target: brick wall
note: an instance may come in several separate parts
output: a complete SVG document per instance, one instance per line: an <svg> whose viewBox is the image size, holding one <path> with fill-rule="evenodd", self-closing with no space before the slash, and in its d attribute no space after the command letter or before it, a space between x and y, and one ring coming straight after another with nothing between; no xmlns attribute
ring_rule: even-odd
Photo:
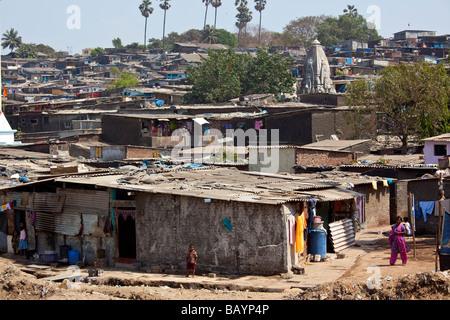
<svg viewBox="0 0 450 320"><path fill-rule="evenodd" d="M327 151L307 149L297 149L297 165L302 165L315 167L328 166L337 166L343 164L351 164L353 159L353 155L346 152Z"/></svg>
<svg viewBox="0 0 450 320"><path fill-rule="evenodd" d="M163 151L158 149L133 146L127 146L126 149L126 159L132 159L153 158L160 158L162 154L163 155L170 156L172 152L168 151Z"/></svg>

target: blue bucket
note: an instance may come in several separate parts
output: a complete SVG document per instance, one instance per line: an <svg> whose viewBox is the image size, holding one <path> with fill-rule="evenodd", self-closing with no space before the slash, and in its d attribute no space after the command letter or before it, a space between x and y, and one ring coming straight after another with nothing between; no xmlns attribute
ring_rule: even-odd
<svg viewBox="0 0 450 320"><path fill-rule="evenodd" d="M69 264L71 265L75 265L79 260L79 252L76 250L69 250L68 252L68 256Z"/></svg>
<svg viewBox="0 0 450 320"><path fill-rule="evenodd" d="M327 235L325 231L323 230L310 230L310 235L309 233L310 239L309 246L310 252L313 256L318 255L320 255L322 259L326 257L327 253Z"/></svg>

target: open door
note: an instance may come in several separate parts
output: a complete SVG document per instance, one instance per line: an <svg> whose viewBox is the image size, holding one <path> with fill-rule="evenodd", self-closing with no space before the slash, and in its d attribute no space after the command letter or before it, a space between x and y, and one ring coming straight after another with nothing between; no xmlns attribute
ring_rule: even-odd
<svg viewBox="0 0 450 320"><path fill-rule="evenodd" d="M134 211L130 210L118 210L118 240L119 258L136 259L136 229Z"/></svg>

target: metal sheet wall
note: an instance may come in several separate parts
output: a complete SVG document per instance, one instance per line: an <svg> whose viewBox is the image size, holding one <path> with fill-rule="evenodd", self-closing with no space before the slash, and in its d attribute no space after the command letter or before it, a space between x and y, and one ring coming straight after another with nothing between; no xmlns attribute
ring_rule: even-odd
<svg viewBox="0 0 450 320"><path fill-rule="evenodd" d="M110 197L108 192L104 191L82 190L76 190L58 189L58 193L66 194L65 203L62 211L65 213L79 213L81 212L89 214L106 215L109 211L109 207Z"/></svg>
<svg viewBox="0 0 450 320"><path fill-rule="evenodd" d="M35 229L39 231L43 231L54 232L55 226L55 215L52 213L40 212L36 212L36 216Z"/></svg>
<svg viewBox="0 0 450 320"><path fill-rule="evenodd" d="M32 205L33 209L37 211L41 211L57 213L61 212L64 205L66 195L64 194L41 193L35 193L32 201Z"/></svg>
<svg viewBox="0 0 450 320"><path fill-rule="evenodd" d="M81 219L81 215L78 213L57 213L59 214L55 214L55 225L54 232L59 234L66 235L74 236L79 234L79 231Z"/></svg>

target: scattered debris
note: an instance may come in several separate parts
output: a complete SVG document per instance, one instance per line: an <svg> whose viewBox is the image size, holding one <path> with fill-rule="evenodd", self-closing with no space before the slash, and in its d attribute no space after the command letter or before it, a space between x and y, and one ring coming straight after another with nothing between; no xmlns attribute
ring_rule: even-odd
<svg viewBox="0 0 450 320"><path fill-rule="evenodd" d="M400 277L395 279L388 277L382 281L380 287L369 289L365 283L351 284L347 284L340 281L334 283L324 284L318 286L314 288L303 291L294 296L288 296L284 299L291 300L442 300L446 300L450 298L450 274L447 270L446 272L419 273Z"/></svg>

